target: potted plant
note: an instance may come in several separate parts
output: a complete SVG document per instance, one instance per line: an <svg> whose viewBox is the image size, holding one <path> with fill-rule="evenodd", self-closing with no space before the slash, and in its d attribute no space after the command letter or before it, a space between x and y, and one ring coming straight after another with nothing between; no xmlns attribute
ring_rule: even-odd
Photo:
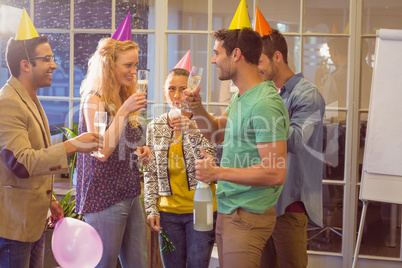
<svg viewBox="0 0 402 268"><path fill-rule="evenodd" d="M75 208L75 198L73 198L72 192L76 189L70 189L66 194L63 198L63 196L59 199L57 199L57 197L55 193L53 191L53 195L55 199L56 198L63 209L64 215L64 217L70 217L78 219L83 220L83 216L76 213Z"/></svg>
<svg viewBox="0 0 402 268"><path fill-rule="evenodd" d="M62 208L64 213L64 217L72 217L78 219L83 220L83 216L76 213L75 208L75 199L73 193L75 190L73 187L73 177L75 173L76 164L77 158L77 154L75 153L68 158L69 171L70 185L69 189L65 195L58 198L54 192L53 193L54 198L57 199ZM51 247L51 241L54 229L53 230L53 226L48 226L45 237L45 267L55 267L59 265L54 258ZM56 128L63 134L66 139L70 139L75 138L78 134L78 124L74 122L72 130L68 128L64 127Z"/></svg>
<svg viewBox="0 0 402 268"><path fill-rule="evenodd" d="M78 123L73 123L73 129L71 129L64 127L57 128L64 136L67 140L70 139L74 138L78 136ZM77 157L77 153L73 153L68 159L68 163L70 171L70 189L72 189L73 185L74 178L76 166Z"/></svg>

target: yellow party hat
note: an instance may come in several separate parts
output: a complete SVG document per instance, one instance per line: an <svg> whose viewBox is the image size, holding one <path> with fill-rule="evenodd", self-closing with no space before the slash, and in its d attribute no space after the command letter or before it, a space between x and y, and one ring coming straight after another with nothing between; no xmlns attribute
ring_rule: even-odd
<svg viewBox="0 0 402 268"><path fill-rule="evenodd" d="M26 11L24 7L22 16L18 29L16 37L16 40L25 40L34 38L39 36L35 28Z"/></svg>
<svg viewBox="0 0 402 268"><path fill-rule="evenodd" d="M235 14L229 27L230 30L234 29L251 28L251 25L247 9L247 5L245 0L241 0Z"/></svg>
<svg viewBox="0 0 402 268"><path fill-rule="evenodd" d="M345 26L344 34L349 34L349 21L346 27Z"/></svg>

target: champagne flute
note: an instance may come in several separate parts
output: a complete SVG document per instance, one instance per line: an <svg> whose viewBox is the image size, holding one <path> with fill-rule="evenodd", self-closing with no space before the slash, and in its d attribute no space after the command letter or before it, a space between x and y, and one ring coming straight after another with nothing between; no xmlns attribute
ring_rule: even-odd
<svg viewBox="0 0 402 268"><path fill-rule="evenodd" d="M149 81L149 71L147 70L139 70L137 73L137 92L146 92ZM140 108L140 113L143 113L147 111L147 109L146 108L142 108L141 110Z"/></svg>
<svg viewBox="0 0 402 268"><path fill-rule="evenodd" d="M139 170L139 171L143 173L146 172L150 171L150 166L148 165L150 165L152 161L148 160L149 161L145 162L140 161L141 154L139 152L135 151L134 153L137 157L137 162Z"/></svg>
<svg viewBox="0 0 402 268"><path fill-rule="evenodd" d="M95 114L94 121L95 133L97 133L103 136L105 132L107 124L107 112L103 111L97 111ZM102 158L105 156L100 152L100 149L98 149L98 151L93 152L90 156Z"/></svg>
<svg viewBox="0 0 402 268"><path fill-rule="evenodd" d="M200 67L193 66L188 79L187 88L192 92L198 87L201 81L202 71L203 73L203 69L204 68ZM188 101L186 104L186 111L191 113L192 111L188 109Z"/></svg>
<svg viewBox="0 0 402 268"><path fill-rule="evenodd" d="M171 102L171 107L172 107L169 112L168 115L171 121L174 117L180 116L181 114L181 103L176 104L172 103ZM180 139L177 139L174 133L173 134L172 143L176 143L174 144L180 143Z"/></svg>

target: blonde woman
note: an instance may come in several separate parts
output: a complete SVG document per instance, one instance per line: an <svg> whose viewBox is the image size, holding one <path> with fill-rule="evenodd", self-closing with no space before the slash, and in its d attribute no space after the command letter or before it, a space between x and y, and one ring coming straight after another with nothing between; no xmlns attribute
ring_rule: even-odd
<svg viewBox="0 0 402 268"><path fill-rule="evenodd" d="M99 151L105 156L100 158L85 154L78 154L78 173L76 203L77 212L84 216L85 221L94 227L101 236L103 244L103 256L97 267L116 267L117 258L119 257L123 267L147 267L147 252L146 229L143 212L139 198L141 191L136 152L141 154L140 160L150 157L150 151L146 146L137 148L136 142L140 140L142 133L138 123L135 119L139 109L146 107L146 93L136 93L136 78L138 59L138 45L132 41L119 41L108 37L100 40L96 51L89 60L88 72L81 86L81 93L82 99L79 128L79 132L94 132L94 116L96 111L107 111L107 126L104 136L104 147Z"/></svg>

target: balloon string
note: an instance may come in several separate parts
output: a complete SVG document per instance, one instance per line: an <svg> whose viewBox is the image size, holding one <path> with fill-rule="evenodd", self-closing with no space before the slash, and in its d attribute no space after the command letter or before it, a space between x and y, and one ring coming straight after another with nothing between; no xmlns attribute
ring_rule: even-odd
<svg viewBox="0 0 402 268"><path fill-rule="evenodd" d="M163 247L161 248L161 252L168 254L173 252L176 249L174 245L166 235L166 234L162 232L164 231L160 231L160 234L162 238L162 243Z"/></svg>

